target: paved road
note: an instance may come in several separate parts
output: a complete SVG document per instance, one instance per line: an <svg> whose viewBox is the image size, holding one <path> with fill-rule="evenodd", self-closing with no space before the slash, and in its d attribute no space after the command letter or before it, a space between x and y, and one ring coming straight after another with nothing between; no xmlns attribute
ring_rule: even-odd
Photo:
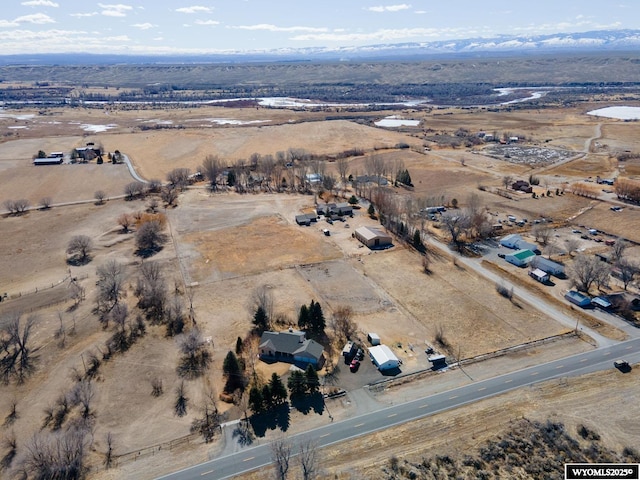
<svg viewBox="0 0 640 480"><path fill-rule="evenodd" d="M297 447L304 439L311 438L323 447L444 411L523 387L558 377L576 376L600 370L613 368L613 361L618 358L624 358L633 363L640 363L640 339L633 339L614 345L583 353L478 382L427 397L381 409L376 411L324 426L289 438L294 448L292 453L297 454ZM271 452L269 443L264 443L217 459L167 475L159 478L165 480L216 479L224 479L271 464Z"/></svg>

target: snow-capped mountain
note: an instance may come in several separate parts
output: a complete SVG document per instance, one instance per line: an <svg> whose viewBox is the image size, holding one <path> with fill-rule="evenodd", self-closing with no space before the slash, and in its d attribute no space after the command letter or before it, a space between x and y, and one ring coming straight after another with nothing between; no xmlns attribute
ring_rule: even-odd
<svg viewBox="0 0 640 480"><path fill-rule="evenodd" d="M601 30L579 33L564 33L530 36L502 36L440 41L380 44L363 46L303 48L298 49L290 48L272 50L234 51L197 55L122 55L62 54L0 55L0 64L69 64L92 63L102 64L117 63L200 63L278 61L351 60L416 58L434 56L467 56L551 53L556 52L587 52L632 50L637 51L640 47L640 30Z"/></svg>

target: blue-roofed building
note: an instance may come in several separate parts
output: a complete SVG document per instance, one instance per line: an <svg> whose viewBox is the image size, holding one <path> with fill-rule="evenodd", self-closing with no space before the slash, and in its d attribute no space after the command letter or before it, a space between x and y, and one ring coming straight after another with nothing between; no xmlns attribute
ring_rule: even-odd
<svg viewBox="0 0 640 480"><path fill-rule="evenodd" d="M576 291L571 290L567 292L564 296L568 301L582 308L585 308L591 305L591 300L588 296Z"/></svg>

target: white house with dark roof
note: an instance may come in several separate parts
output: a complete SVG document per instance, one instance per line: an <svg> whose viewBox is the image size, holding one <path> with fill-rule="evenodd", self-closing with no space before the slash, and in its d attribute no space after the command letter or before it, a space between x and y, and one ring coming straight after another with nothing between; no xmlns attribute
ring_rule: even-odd
<svg viewBox="0 0 640 480"><path fill-rule="evenodd" d="M259 345L259 357L263 360L268 361L285 362L305 366L309 364L313 365L317 369L321 369L325 361L324 352L324 347L316 341L310 339L306 339L305 332L290 330L282 332L275 332L267 331L262 334Z"/></svg>

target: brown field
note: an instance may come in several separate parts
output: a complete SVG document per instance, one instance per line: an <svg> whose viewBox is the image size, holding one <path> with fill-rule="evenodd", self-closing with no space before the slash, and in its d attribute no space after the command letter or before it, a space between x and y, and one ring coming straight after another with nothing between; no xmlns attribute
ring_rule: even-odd
<svg viewBox="0 0 640 480"><path fill-rule="evenodd" d="M169 242L152 259L162 263L168 286L186 303L186 291L192 291L195 317L205 336L211 337L214 365L205 377L187 382L191 405L187 416L179 418L172 414L173 391L178 384L176 340L164 337L164 329L156 325L127 352L104 363L95 389L95 450L90 461L97 467L107 431L116 434L119 455L187 435L206 386L220 393L223 380L219 366L227 352L249 331L255 288L266 286L273 295L276 314L295 326L299 307L313 299L322 303L327 319L337 306L351 305L361 336L375 330L404 361L403 373L428 368L425 357L415 354L434 341L439 327L450 344L449 355L468 357L566 332L566 328L531 308L520 308L497 294L493 284L454 264L446 254L433 260L431 276L422 273L418 254L397 242L391 250L370 252L350 236L356 227L377 224L361 209L346 222L330 225L331 237L323 236L324 222L305 227L295 226L294 215L313 208L314 196L279 194L240 195L233 193L210 194L197 186L180 195L177 208L167 210ZM129 155L142 177L163 179L172 167L196 168L211 153L231 162L256 153L267 154L298 147L312 153L332 154L355 147L371 151L407 142L420 152L422 131L395 132L344 120L321 122L322 113L208 107L194 110L118 111L59 110L27 120L0 118L1 131L10 133L0 145L1 201L26 197L35 205L45 195L56 203L91 200L96 189L118 196L132 179L123 165L67 165L35 168L29 162L38 149L67 151L90 140L102 143L107 151L118 149ZM135 312L134 284L140 258L134 255L133 234L120 233L116 220L120 214L145 210L145 201L110 200L105 205L72 205L0 218L3 246L0 256L0 291L23 298L0 303L0 314L26 305L29 298L43 305L57 298L58 304L34 312L40 318L33 336L39 356L37 373L23 385L0 389L0 406L18 398L20 415L14 425L20 446L40 427L44 409L71 386L70 369L80 368L89 352L98 352L112 332L103 330L94 315L96 267L113 258L127 265L126 303ZM373 435L368 452L364 441L350 443L348 459L340 448L325 450L328 471L342 479L356 473L373 478L387 455L417 457L423 450L470 449L520 415L543 419L555 413L569 424L590 417L609 445L632 444L638 433L620 432L633 410L618 409L616 421L584 400L607 394L607 402L618 402L625 391L631 399L636 392L627 375L609 379L621 388L603 390L597 380L613 373L534 387L474 405L458 411ZM614 215L605 203L567 194L536 199L516 193L511 200L492 193L506 174L525 179L539 171L462 149L440 149L422 153L408 150L378 151L391 165L403 163L412 175L414 191L394 187L397 196L430 197L448 204L455 197L463 207L470 193L476 194L489 213L504 218L507 213L526 218L553 217L554 223L577 222L640 242L640 209L628 207ZM412 112L409 116L426 119L427 128L451 134L461 127L474 131L507 131L530 138L535 143L571 149L578 155L588 150L598 123L602 123L603 143L633 150L634 125L585 116L582 108L503 112L454 110L451 115ZM195 445L159 458L157 467L125 460L115 472L91 473L95 478L149 478L195 459L204 459L222 450L225 445L202 446L198 438ZM604 152L588 155L540 172L542 186L555 191L566 179L615 175L617 166ZM70 236L88 234L96 245L91 263L81 267L67 266L65 251ZM71 274L87 288L87 300L73 311L63 288ZM268 119L264 126L201 126L207 118ZM168 122L198 125L182 129L140 131L140 124ZM530 363L564 352L543 346L525 355ZM83 135L78 123L119 125L104 133ZM156 375L164 380L165 395L157 399L150 396L150 379ZM575 339L562 341L567 353L591 347L587 343ZM499 373L512 356L499 363L482 364L486 375ZM364 158L349 159L351 173L364 172ZM393 390L409 398L417 384L410 382ZM64 347L54 335L62 323L68 333ZM284 374L287 366L262 367L264 377L274 370ZM238 410L222 404L230 419L238 416ZM382 451L382 442L395 438L392 450ZM294 428L323 420L315 418L299 422ZM336 416L354 413L345 404ZM27 122L28 130L7 130ZM379 402L393 401L381 394Z"/></svg>

